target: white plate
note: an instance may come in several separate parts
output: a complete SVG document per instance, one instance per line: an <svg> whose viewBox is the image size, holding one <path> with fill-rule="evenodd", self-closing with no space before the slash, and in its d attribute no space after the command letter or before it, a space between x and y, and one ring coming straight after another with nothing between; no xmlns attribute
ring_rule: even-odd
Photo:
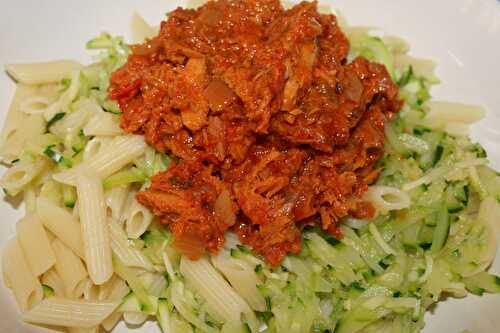
<svg viewBox="0 0 500 333"><path fill-rule="evenodd" d="M379 27L386 33L401 36L410 42L413 55L435 59L438 64L437 72L443 83L432 92L436 98L484 105L488 111L487 118L473 128L473 136L484 145L494 166L500 168L500 118L499 62L500 57L500 2L493 0L429 0L411 1L389 0L319 0L323 4L332 4L341 11L351 24ZM91 0L83 1L53 0L49 1L27 0L4 1L0 13L0 63L47 61L59 58L71 58L87 61L91 60L84 48L85 42L103 31L130 36L129 22L134 9L155 25L163 18L165 13L186 2L178 0L161 1L157 0ZM500 296L470 297L462 300L450 300L439 304L428 318L424 332L460 332L466 328L475 333L490 333L500 331ZM27 332L44 332L44 330L20 323L20 316L11 294L0 280L0 333ZM16 218L22 213L0 199L0 248L14 234ZM0 74L0 124L2 123L15 85L4 74ZM134 333L160 332L155 323L149 322ZM500 274L500 260L497 260L494 270ZM129 332L123 324L114 331Z"/></svg>

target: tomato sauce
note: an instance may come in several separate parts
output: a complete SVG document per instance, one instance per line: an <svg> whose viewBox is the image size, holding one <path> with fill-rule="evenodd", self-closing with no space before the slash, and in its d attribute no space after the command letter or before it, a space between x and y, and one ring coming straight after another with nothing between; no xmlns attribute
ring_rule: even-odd
<svg viewBox="0 0 500 333"><path fill-rule="evenodd" d="M278 0L215 0L197 9L175 9L161 25L159 35L141 44L131 46L133 52L126 64L112 75L109 96L119 102L122 111L121 126L126 132L143 134L150 145L178 159L168 170L153 177L151 187L137 195L138 200L153 211L175 234L177 249L194 259L209 251L215 254L223 244L225 230L232 230L271 264L278 265L286 254L301 252L301 230L306 226L318 226L335 237L342 237L338 227L341 218L350 215L360 218L370 218L374 212L373 207L361 199L367 187L379 176L374 164L383 156L384 125L401 107L397 88L384 66L359 57L348 63L349 42L339 27L335 15L318 14L316 2L303 2L285 11Z"/></svg>

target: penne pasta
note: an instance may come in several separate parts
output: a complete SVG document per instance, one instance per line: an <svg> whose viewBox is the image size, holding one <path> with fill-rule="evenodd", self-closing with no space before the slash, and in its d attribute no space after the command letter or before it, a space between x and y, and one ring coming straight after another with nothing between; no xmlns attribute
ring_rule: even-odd
<svg viewBox="0 0 500 333"><path fill-rule="evenodd" d="M60 240L57 239L53 241L52 246L56 254L57 262L56 260L55 269L58 275L60 276L63 283L66 296L70 298L78 298L83 294L88 274L80 258L75 255L70 249L63 244Z"/></svg>
<svg viewBox="0 0 500 333"><path fill-rule="evenodd" d="M153 219L153 214L147 208L142 205L134 198L132 202L129 207L128 211L126 215L125 226L126 231L129 238L136 239L140 237L147 229L151 223Z"/></svg>
<svg viewBox="0 0 500 333"><path fill-rule="evenodd" d="M162 294L167 286L167 281L164 275L160 274L153 274L152 276L152 280L149 285L148 288L148 294L156 297L161 297Z"/></svg>
<svg viewBox="0 0 500 333"><path fill-rule="evenodd" d="M190 8L195 9L205 4L205 3L209 1L210 0L188 0L186 6L186 8Z"/></svg>
<svg viewBox="0 0 500 333"><path fill-rule="evenodd" d="M144 19L140 14L134 11L131 22L132 37L134 42L141 43L148 38L152 38L158 34L158 29L151 27Z"/></svg>
<svg viewBox="0 0 500 333"><path fill-rule="evenodd" d="M0 156L4 162L8 163L21 157L27 143L31 142L44 133L45 129L45 121L42 115L37 114L33 115L28 115L24 118L9 131L4 142L0 147Z"/></svg>
<svg viewBox="0 0 500 333"><path fill-rule="evenodd" d="M43 96L37 95L32 97L31 97L21 103L20 107L21 111L27 114L32 114L43 113L48 106L50 102L50 100L47 96Z"/></svg>
<svg viewBox="0 0 500 333"><path fill-rule="evenodd" d="M115 300L121 302L126 295L130 292L130 290L125 281L120 278L115 276L112 280L113 282L109 287L105 294L100 295L100 300L102 296L104 299L112 301ZM109 331L115 326L122 316L122 312L116 311L103 321L102 325L105 330Z"/></svg>
<svg viewBox="0 0 500 333"><path fill-rule="evenodd" d="M20 107L23 102L28 98L36 93L36 87L22 84L18 84L15 93L8 110L0 137L0 147L2 147L2 151L5 149L4 145L8 139L15 135L16 132L20 131L22 125L29 116L22 112Z"/></svg>
<svg viewBox="0 0 500 333"><path fill-rule="evenodd" d="M84 250L81 232L81 226L77 219L70 213L66 210L56 205L43 197L38 197L37 202L37 214L42 224L77 255L82 259L85 260Z"/></svg>
<svg viewBox="0 0 500 333"><path fill-rule="evenodd" d="M32 309L23 315L23 319L27 322L37 324L83 328L90 328L98 325L114 311L121 302L115 301L91 301L79 299L78 300L55 297L51 297L45 299Z"/></svg>
<svg viewBox="0 0 500 333"><path fill-rule="evenodd" d="M123 315L123 313L118 311L116 311L106 318L102 323L102 327L108 332L113 330L113 329L121 319Z"/></svg>
<svg viewBox="0 0 500 333"><path fill-rule="evenodd" d="M97 294L95 299L102 300L106 300L108 297L111 291L111 289L115 284L119 278L115 275L113 275L110 279L103 284L99 286L96 286L97 290Z"/></svg>
<svg viewBox="0 0 500 333"><path fill-rule="evenodd" d="M118 223L112 220L108 223L110 235L111 243L111 247L114 253L126 266L133 267L142 268L148 271L154 271L154 267L150 260L140 251L130 245L127 236L125 232Z"/></svg>
<svg viewBox="0 0 500 333"><path fill-rule="evenodd" d="M120 121L118 116L113 114L105 112L101 110L96 113L89 119L88 123L84 126L83 130L86 136L114 136L123 135L124 131L120 128L119 123Z"/></svg>
<svg viewBox="0 0 500 333"><path fill-rule="evenodd" d="M51 268L51 269L44 273L41 278L41 283L44 285L48 286L54 290L54 295L60 297L64 297L65 295L65 290L64 284L61 278L57 272L55 268Z"/></svg>
<svg viewBox="0 0 500 333"><path fill-rule="evenodd" d="M388 186L375 185L370 187L366 193L365 193L364 197L367 201L371 202L378 211L382 213L385 213L389 211L402 209L410 207L411 201L410 196L405 192L397 188Z"/></svg>
<svg viewBox="0 0 500 333"><path fill-rule="evenodd" d="M25 205L25 215L29 215L35 213L36 209L36 192L34 186L28 186L23 192L23 198Z"/></svg>
<svg viewBox="0 0 500 333"><path fill-rule="evenodd" d="M129 288L123 280L116 275L113 275L111 279L110 279L104 284L99 286L99 290L98 292L97 299L102 300L119 300L129 292ZM122 290L122 293L117 291Z"/></svg>
<svg viewBox="0 0 500 333"><path fill-rule="evenodd" d="M264 298L257 288L262 282L255 272L254 267L244 260L241 260L231 257L227 251L221 251L218 255L212 257L212 262L215 268L220 271L239 295L245 299L252 308L257 311L265 311L266 307L265 300Z"/></svg>
<svg viewBox="0 0 500 333"><path fill-rule="evenodd" d="M130 325L141 325L147 320L148 316L149 315L141 312L123 312L123 318L126 323Z"/></svg>
<svg viewBox="0 0 500 333"><path fill-rule="evenodd" d="M27 262L32 272L36 276L40 276L51 268L56 262L56 257L49 241L47 234L35 213L25 217L16 224L16 231L18 240L23 250Z"/></svg>
<svg viewBox="0 0 500 333"><path fill-rule="evenodd" d="M32 95L28 96L20 103L19 107L20 111L26 114L43 114L52 102L57 99L61 92L61 85L57 84L45 84L41 86L38 86Z"/></svg>
<svg viewBox="0 0 500 333"><path fill-rule="evenodd" d="M58 61L54 61L42 63L20 64L9 64L5 66L6 71L19 83L32 85L49 83L58 82L65 78L69 77L73 70L83 67L78 62L70 60L60 60Z"/></svg>
<svg viewBox="0 0 500 333"><path fill-rule="evenodd" d="M61 206L63 202L62 193L60 184L52 180L47 180L49 181L44 182L40 189L39 193L39 197L41 197L48 200L52 203L58 206ZM35 205L36 207L36 202Z"/></svg>
<svg viewBox="0 0 500 333"><path fill-rule="evenodd" d="M22 312L31 308L41 301L43 297L43 292L41 284L31 271L25 258L21 247L17 239L15 238L9 241L3 250L2 263L2 270L8 286L12 289L18 305Z"/></svg>
<svg viewBox="0 0 500 333"><path fill-rule="evenodd" d="M137 190L133 187L132 186L129 192L125 201L124 208L122 212L122 215L118 221L120 225L123 225L126 220L127 220L129 211L132 204L135 200L135 197L137 193Z"/></svg>
<svg viewBox="0 0 500 333"><path fill-rule="evenodd" d="M70 85L59 97L56 101L50 104L48 108L46 108L43 114L44 117L47 122L50 122L57 114L62 112L67 113L69 110L70 105L77 97L81 82L81 71L78 69L74 69L71 74L71 81Z"/></svg>
<svg viewBox="0 0 500 333"><path fill-rule="evenodd" d="M434 72L435 72L436 63L434 61L427 59L419 59L409 56L405 54L400 54L395 57L395 65L398 67L405 68L411 66L413 71L416 75L420 77L424 77L428 79L432 82L439 82L439 80L436 76Z"/></svg>
<svg viewBox="0 0 500 333"><path fill-rule="evenodd" d="M75 185L77 176L79 174L86 170L97 175L101 179L102 179L114 173L132 161L142 153L146 146L144 140L141 136L133 135L128 135L124 136L119 136L113 139L109 145L104 149L95 155L93 159L87 160L81 164L74 168L55 174L54 179L60 182L71 185Z"/></svg>
<svg viewBox="0 0 500 333"><path fill-rule="evenodd" d="M94 284L100 285L106 282L113 274L113 270L110 241L107 224L102 183L96 176L89 176L81 174L77 176L76 182L77 192L79 200L79 211L86 262L90 277Z"/></svg>
<svg viewBox="0 0 500 333"><path fill-rule="evenodd" d="M422 121L422 125L435 129L444 128L448 123L472 124L484 118L485 112L484 108L480 106L437 101L432 101L425 104L428 109L425 117Z"/></svg>
<svg viewBox="0 0 500 333"><path fill-rule="evenodd" d="M100 286L98 286L92 283L92 281L88 278L86 278L82 288L83 292L83 299L88 300L98 300L100 290Z"/></svg>
<svg viewBox="0 0 500 333"><path fill-rule="evenodd" d="M127 184L126 186L117 186L105 191L105 196L107 211L107 216L120 223L121 224L121 220L123 212L130 188Z"/></svg>
<svg viewBox="0 0 500 333"><path fill-rule="evenodd" d="M34 179L45 171L48 166L48 161L44 159L37 159L35 160L27 160L21 161L17 163L12 167L7 170L3 176L0 181L0 186L4 188L9 194L13 196L16 195L28 186Z"/></svg>
<svg viewBox="0 0 500 333"><path fill-rule="evenodd" d="M111 138L105 137L95 137L89 141L85 147L84 151L83 152L83 161L89 161L95 158L96 155L103 151L104 148L111 142Z"/></svg>
<svg viewBox="0 0 500 333"><path fill-rule="evenodd" d="M106 300L117 301L121 301L130 291L130 289L127 284L124 280L117 276L116 276L114 280L112 285L110 286L109 291L106 296L105 298Z"/></svg>
<svg viewBox="0 0 500 333"><path fill-rule="evenodd" d="M77 134L80 129L82 129L89 119L91 117L100 110L100 106L94 101L88 98L81 98L76 102L74 103L72 107L74 111L66 114L62 119L54 124L50 128L50 132L61 138L71 137Z"/></svg>
<svg viewBox="0 0 500 333"><path fill-rule="evenodd" d="M180 271L186 279L201 296L206 300L209 313L218 320L225 322L240 323L241 315L244 314L250 318L255 315L249 306L242 297L237 294L234 290L220 274L215 269L206 258L202 258L196 261L191 261L182 255L180 266Z"/></svg>
<svg viewBox="0 0 500 333"><path fill-rule="evenodd" d="M79 221L78 203L78 199L77 199L71 213L72 217L76 220ZM83 247L82 248L83 250Z"/></svg>

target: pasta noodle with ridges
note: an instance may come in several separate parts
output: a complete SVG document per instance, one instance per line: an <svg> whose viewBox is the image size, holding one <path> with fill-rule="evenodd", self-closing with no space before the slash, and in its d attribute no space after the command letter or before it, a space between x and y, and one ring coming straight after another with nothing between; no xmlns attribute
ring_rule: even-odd
<svg viewBox="0 0 500 333"><path fill-rule="evenodd" d="M180 265L180 271L189 283L193 285L194 289L207 301L207 305L211 314L217 319L227 322L239 323L242 314L247 315L249 320L254 314L248 305L234 290L209 262L206 258L202 258L196 261L192 261L183 256Z"/></svg>
<svg viewBox="0 0 500 333"><path fill-rule="evenodd" d="M152 38L158 34L158 29L150 26L144 19L141 15L135 11L132 15L131 25L132 35L133 41L139 43L143 41L147 38Z"/></svg>
<svg viewBox="0 0 500 333"><path fill-rule="evenodd" d="M378 211L385 213L392 210L399 210L410 207L411 200L408 194L394 187L376 185L372 185L365 194L364 198L372 203Z"/></svg>
<svg viewBox="0 0 500 333"><path fill-rule="evenodd" d="M2 151L6 148L5 144L11 136L12 137L15 132L20 132L20 127L25 121L29 117L20 110L20 105L28 98L36 93L36 87L22 84L17 84L16 90L9 107L6 118L5 117L3 128L0 137L0 146ZM22 147L23 142L19 143Z"/></svg>
<svg viewBox="0 0 500 333"><path fill-rule="evenodd" d="M30 214L19 221L16 225L16 230L17 238L32 272L36 276L40 276L51 268L56 262L56 258L53 250L49 242L47 234L37 216L33 214Z"/></svg>
<svg viewBox="0 0 500 333"><path fill-rule="evenodd" d="M28 186L23 192L23 198L25 205L25 215L29 215L35 213L36 211L36 192L34 187L32 186Z"/></svg>
<svg viewBox="0 0 500 333"><path fill-rule="evenodd" d="M43 113L50 102L49 98L45 96L33 96L22 103L20 107L22 112L29 114Z"/></svg>
<svg viewBox="0 0 500 333"><path fill-rule="evenodd" d="M31 271L25 258L18 240L15 238L9 241L3 250L2 259L2 269L5 279L12 290L16 299L18 305L22 312L31 308L41 301L43 296L42 287L38 280Z"/></svg>
<svg viewBox="0 0 500 333"><path fill-rule="evenodd" d="M94 173L101 179L103 179L117 171L132 161L143 152L145 145L144 139L142 137L134 135L129 135L125 136L119 136L113 139L109 145L94 156L94 158L83 163L74 168L54 174L54 179L60 182L71 185L75 185L76 181L77 175L85 170Z"/></svg>
<svg viewBox="0 0 500 333"><path fill-rule="evenodd" d="M71 299L55 297L50 297L45 299L29 311L23 314L23 319L30 323L59 326L82 328L90 328L101 324L114 310L119 305L119 301L89 301L81 299Z"/></svg>
<svg viewBox="0 0 500 333"><path fill-rule="evenodd" d="M103 152L105 147L110 143L111 139L112 138L106 137L93 137L87 144L83 152L83 161L90 161L96 157L99 153Z"/></svg>
<svg viewBox="0 0 500 333"><path fill-rule="evenodd" d="M126 217L125 227L127 234L129 238L136 239L140 237L147 229L153 220L153 215L147 208L140 204L137 200L133 199L132 203L129 206Z"/></svg>
<svg viewBox="0 0 500 333"><path fill-rule="evenodd" d="M44 285L48 286L54 290L54 295L58 297L65 297L65 287L63 282L61 278L58 274L55 268L51 268L51 269L44 273L41 278L41 283Z"/></svg>
<svg viewBox="0 0 500 333"><path fill-rule="evenodd" d="M121 301L128 293L129 295L130 290L125 281L118 277L115 277L109 291L107 297L104 299L114 301L112 300ZM115 326L122 316L122 312L113 312L109 317L104 320L102 324L103 328L109 331Z"/></svg>
<svg viewBox="0 0 500 333"><path fill-rule="evenodd" d="M104 284L99 286L99 290L98 299L101 300L121 300L130 290L124 280L116 275L112 275L114 276Z"/></svg>
<svg viewBox="0 0 500 333"><path fill-rule="evenodd" d="M85 260L84 250L82 238L81 226L77 219L70 213L64 209L55 205L47 199L38 196L37 203L37 214L42 224L55 235L78 256L84 260Z"/></svg>
<svg viewBox="0 0 500 333"><path fill-rule="evenodd" d="M18 64L10 64L5 66L6 71L18 82L22 84L28 84L32 85L59 82L63 79L68 77L74 70L83 67L78 63L71 60L61 60L57 61L53 61L42 63Z"/></svg>
<svg viewBox="0 0 500 333"><path fill-rule="evenodd" d="M16 195L21 191L27 186L38 176L44 172L48 166L48 162L44 159L39 159L35 160L31 160L21 161L17 163L4 174L0 180L0 185L11 195Z"/></svg>
<svg viewBox="0 0 500 333"><path fill-rule="evenodd" d="M32 142L45 132L45 125L43 115L36 114L34 115L29 115L25 118L22 119L22 123L18 125L23 129L18 128L18 129L10 131L8 137L6 137L6 141L0 147L0 156L7 164L21 157L23 151L28 143Z"/></svg>
<svg viewBox="0 0 500 333"><path fill-rule="evenodd" d="M119 125L119 119L117 115L110 114L103 111L99 111L90 118L87 123L83 128L83 132L88 136L116 136L125 134Z"/></svg>
<svg viewBox="0 0 500 333"><path fill-rule="evenodd" d="M82 296L87 277L88 276L87 271L80 258L73 253L70 249L63 244L60 240L57 239L52 242L52 246L56 254L57 260L55 265L55 269L63 283L66 297L71 298L78 298Z"/></svg>
<svg viewBox="0 0 500 333"><path fill-rule="evenodd" d="M79 90L81 78L81 71L78 69L72 70L70 84L68 89L64 91L54 103L50 104L48 108L44 112L43 116L47 122L51 121L58 114L62 112L68 112L70 106L73 101L77 96Z"/></svg>
<svg viewBox="0 0 500 333"><path fill-rule="evenodd" d="M116 186L110 189L105 191L105 197L107 209L107 216L118 222L121 226L122 222L122 216L125 206L126 201L130 190L128 185L124 186L122 185L120 186Z"/></svg>
<svg viewBox="0 0 500 333"><path fill-rule="evenodd" d="M119 224L124 226L126 219L127 221L129 209L134 201L135 201L135 197L137 193L137 189L131 188L127 195L127 197L125 200L124 206L122 211L122 215L119 220L118 219Z"/></svg>
<svg viewBox="0 0 500 333"><path fill-rule="evenodd" d="M20 103L19 107L20 111L26 114L43 114L50 104L56 99L59 94L61 90L61 85L56 83L54 84L48 84L40 86L37 86L35 91L32 96L29 96Z"/></svg>
<svg viewBox="0 0 500 333"><path fill-rule="evenodd" d="M95 284L100 285L106 282L113 275L113 270L110 241L107 223L102 182L95 176L90 176L81 174L76 177L77 192L79 200L79 211L86 262L90 277Z"/></svg>
<svg viewBox="0 0 500 333"><path fill-rule="evenodd" d="M73 104L74 111L66 114L62 119L54 124L50 128L50 132L61 138L70 138L75 135L85 125L89 119L100 107L93 101L87 98L82 98Z"/></svg>
<svg viewBox="0 0 500 333"><path fill-rule="evenodd" d="M125 232L117 222L113 220L108 222L111 242L111 247L115 255L127 266L131 267L142 268L148 271L154 271L154 268L151 262L142 252L135 248L131 246L128 240L127 235Z"/></svg>
<svg viewBox="0 0 500 333"><path fill-rule="evenodd" d="M213 256L211 260L215 268L221 272L240 296L242 296L253 309L261 312L265 311L265 300L261 293L257 290L257 285L262 284L262 280L258 278L254 270L254 267L245 261L234 258L232 258L227 251L221 251L217 256Z"/></svg>

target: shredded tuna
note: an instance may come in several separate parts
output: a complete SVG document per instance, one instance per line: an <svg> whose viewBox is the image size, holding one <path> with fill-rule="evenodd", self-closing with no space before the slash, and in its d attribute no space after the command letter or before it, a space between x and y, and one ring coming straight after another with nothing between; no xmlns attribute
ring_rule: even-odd
<svg viewBox="0 0 500 333"><path fill-rule="evenodd" d="M200 257L206 250L216 253L224 243L224 231L229 229L237 233L242 241L274 265L279 264L287 253L298 253L301 248L301 232L304 227L316 225L336 237L340 237L339 220L347 215L370 219L374 211L372 206L361 199L369 184L378 178L376 163L384 153L384 125L401 107L397 88L384 66L359 57L348 63L349 42L339 27L334 15L318 14L316 2L303 2L286 11L277 0L215 0L195 10L178 8L163 22L158 36L140 45L133 45L128 62L111 77L110 97L118 101L123 113L120 126L128 132L143 134L150 145L179 159L168 170L153 177L150 188L138 194L137 199L152 210L174 233L178 249L192 258Z"/></svg>

